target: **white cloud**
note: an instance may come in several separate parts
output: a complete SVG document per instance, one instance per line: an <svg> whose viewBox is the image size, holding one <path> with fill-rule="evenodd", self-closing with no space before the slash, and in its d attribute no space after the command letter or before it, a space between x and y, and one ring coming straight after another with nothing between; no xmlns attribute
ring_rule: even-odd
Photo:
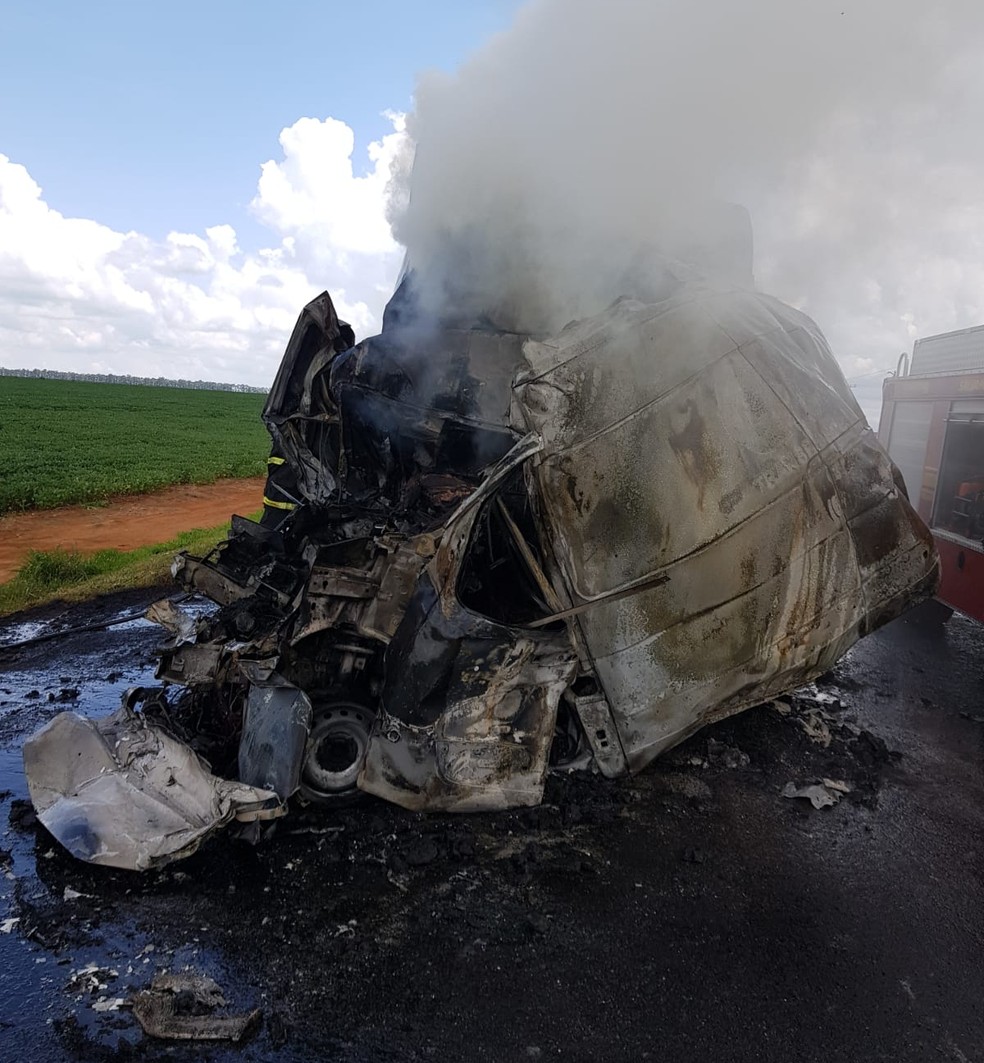
<svg viewBox="0 0 984 1063"><path fill-rule="evenodd" d="M720 193L749 207L754 227L759 286L806 310L820 323L869 412L876 410L881 379L916 337L984 322L984 142L977 133L984 94L979 54L984 35L984 8L967 0L948 0L935 39L923 23L936 10L909 0L883 25L884 3L811 7L826 29L814 41L797 26L806 16L787 0L719 6L728 19L769 28L744 50L723 30L708 39L704 14L682 0L670 5L700 48L681 51L674 36L662 33L663 5L539 0L517 24L520 36L501 37L458 78L432 78L421 84L416 128L429 145L422 162L432 167L443 143L451 159L430 200L415 189L417 204L432 204L436 230L455 218L482 225L482 236L512 245L516 230L539 239L544 216L556 216L583 246L586 216L604 232L623 206L622 233L642 224L638 203L659 204L657 179L666 156L693 160L721 182ZM220 218L202 233L171 233L164 241L58 213L25 168L0 155L0 364L269 382L300 307L325 287L360 336L375 330L402 258L386 220L387 180L406 163L408 140L398 115L391 132L357 156L353 131L337 119L302 118L280 133L281 156L262 165L251 210L272 234L265 249L241 248L235 230ZM563 26L566 48L553 52L542 44L541 22ZM514 201L532 187L543 210L517 212ZM498 226L487 221L498 200L506 204ZM611 54L602 79L585 73ZM436 128L428 105L448 111Z"/></svg>
<svg viewBox="0 0 984 1063"><path fill-rule="evenodd" d="M326 237L334 254L393 252L396 246L380 207L384 200L392 160L398 152L404 129L403 116L393 116L395 131L369 147L368 153L374 169L357 178L353 173L354 132L344 123L332 118L321 121L305 117L281 132L280 139L285 158L280 162L269 161L262 166L257 195L252 204L257 215L278 232L305 234L313 225Z"/></svg>
<svg viewBox="0 0 984 1063"><path fill-rule="evenodd" d="M271 246L244 253L230 224L216 224L201 234L172 232L161 242L137 232L120 233L91 219L67 218L43 200L42 191L25 167L0 154L0 365L225 380L268 385L301 306L327 287L340 313L363 336L378 328L383 304L391 290L402 257L386 223L386 183L404 137L401 118L393 115L394 131L368 147L369 171L357 177L353 170L354 134L343 122L302 118L281 133L283 160L264 163L251 210L272 232Z"/></svg>

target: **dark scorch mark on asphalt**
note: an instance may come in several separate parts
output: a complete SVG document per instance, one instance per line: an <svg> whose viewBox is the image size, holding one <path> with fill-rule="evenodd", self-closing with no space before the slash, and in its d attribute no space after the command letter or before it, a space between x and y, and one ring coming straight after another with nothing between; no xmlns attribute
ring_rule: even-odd
<svg viewBox="0 0 984 1063"><path fill-rule="evenodd" d="M91 715L111 711L126 687L148 681L158 630L141 622L0 655L0 787L10 824L2 842L3 902L0 942L1 1037L12 1053L38 1060L201 1059L203 1046L148 1041L124 1004L160 970L192 969L216 978L234 1012L262 1008L263 1028L243 1047L208 1046L206 1058L254 1060L504 1059L873 1060L981 1060L984 1020L981 758L984 726L962 715L980 712L982 629L958 618L938 637L902 620L863 642L815 691L742 714L704 731L633 779L554 776L542 807L494 815L420 816L371 800L343 812L291 815L256 849L220 835L198 855L156 873L137 875L82 865L55 845L27 808L18 748L25 735L65 707ZM815 811L807 801L780 796L788 781L804 786L826 777L850 787L835 807ZM63 626L110 618L151 597L130 595L54 614Z"/></svg>

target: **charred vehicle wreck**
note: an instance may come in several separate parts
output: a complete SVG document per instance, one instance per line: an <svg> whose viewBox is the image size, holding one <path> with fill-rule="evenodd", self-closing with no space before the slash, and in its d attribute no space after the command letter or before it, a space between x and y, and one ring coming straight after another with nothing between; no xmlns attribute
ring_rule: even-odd
<svg viewBox="0 0 984 1063"><path fill-rule="evenodd" d="M41 822L76 856L99 863L144 869L190 853L215 828L236 819L247 833L284 812L291 798L328 806L362 792L417 810L486 810L537 804L550 766L616 775L636 771L704 725L801 685L828 669L856 640L933 592L939 566L930 535L906 500L900 476L870 431L815 323L774 299L744 289L722 290L683 274L652 300L624 299L548 338L506 333L481 322L435 321L418 312L410 273L388 305L381 334L357 344L325 292L302 311L263 413L273 444L263 520L234 517L230 537L207 557L178 556L173 570L179 584L216 602L217 610L196 619L163 602L150 614L169 630L157 671L162 687L130 691L118 713L97 722L62 713L27 743L24 762Z"/></svg>

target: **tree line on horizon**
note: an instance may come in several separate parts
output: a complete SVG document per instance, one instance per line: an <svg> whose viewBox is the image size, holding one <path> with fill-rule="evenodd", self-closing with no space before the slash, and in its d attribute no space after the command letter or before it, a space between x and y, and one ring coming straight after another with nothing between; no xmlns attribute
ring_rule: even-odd
<svg viewBox="0 0 984 1063"><path fill-rule="evenodd" d="M199 390L224 391L243 393L266 393L269 389L244 384L197 380L140 377L128 374L81 373L43 369L10 369L0 366L0 377L37 378L99 383L124 384L164 387Z"/></svg>

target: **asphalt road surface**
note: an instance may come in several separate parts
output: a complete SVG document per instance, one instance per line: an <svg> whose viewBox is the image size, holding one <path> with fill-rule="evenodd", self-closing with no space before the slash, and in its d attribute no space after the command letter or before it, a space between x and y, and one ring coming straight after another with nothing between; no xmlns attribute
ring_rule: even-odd
<svg viewBox="0 0 984 1063"><path fill-rule="evenodd" d="M0 652L0 784L4 834L0 844L0 1058L7 1060L577 1060L793 1063L984 1060L984 630L958 617L936 635L905 619L864 640L818 687L708 728L638 777L613 783L591 776L553 778L539 809L494 815L421 817L375 801L328 815L297 811L258 847L222 836L188 860L145 875L94 869L69 858L32 819L20 764L22 739L58 711L109 713L127 687L151 681L156 629L140 620ZM261 1008L263 1022L247 1042L236 1046L151 1040L141 1033L127 1003L157 972L187 969L212 976L224 990L230 1014ZM23 618L0 627L0 643L109 618L152 600L144 593ZM829 779L835 805L816 810L807 799L782 794Z"/></svg>

